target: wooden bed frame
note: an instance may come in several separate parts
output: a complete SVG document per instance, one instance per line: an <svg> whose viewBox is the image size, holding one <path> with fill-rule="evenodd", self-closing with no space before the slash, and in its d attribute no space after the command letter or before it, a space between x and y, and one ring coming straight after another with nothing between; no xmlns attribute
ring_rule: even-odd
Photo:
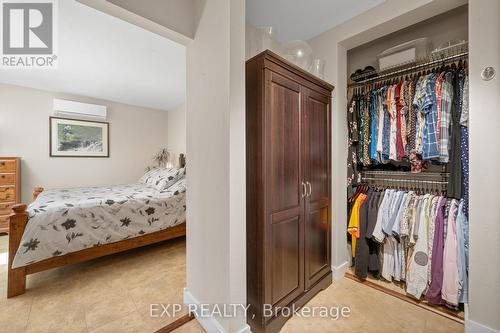
<svg viewBox="0 0 500 333"><path fill-rule="evenodd" d="M7 299L13 297L26 293L26 276L35 273L58 267L77 263L109 255L175 238L186 235L186 223L172 227L156 232L125 240L98 246L66 254L61 256L55 257L17 268L12 269L12 263L15 255L18 249L21 245L21 241L28 219L27 208L27 204L17 204L12 207L13 212L9 218L9 223L10 227L9 238L8 269ZM44 189L38 186L33 193L33 202Z"/></svg>

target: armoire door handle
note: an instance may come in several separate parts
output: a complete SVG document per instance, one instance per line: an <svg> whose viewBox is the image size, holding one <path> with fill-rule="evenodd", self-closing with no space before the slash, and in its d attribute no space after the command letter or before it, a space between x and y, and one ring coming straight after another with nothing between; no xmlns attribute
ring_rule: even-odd
<svg viewBox="0 0 500 333"><path fill-rule="evenodd" d="M301 183L302 187L302 198L304 198L307 194L307 188L305 183L303 182Z"/></svg>
<svg viewBox="0 0 500 333"><path fill-rule="evenodd" d="M306 182L309 190L307 196L310 196L312 193L312 186L310 182Z"/></svg>

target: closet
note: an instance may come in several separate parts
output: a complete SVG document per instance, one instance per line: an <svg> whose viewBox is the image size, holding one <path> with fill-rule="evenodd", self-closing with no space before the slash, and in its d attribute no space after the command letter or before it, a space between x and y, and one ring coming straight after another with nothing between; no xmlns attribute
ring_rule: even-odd
<svg viewBox="0 0 500 333"><path fill-rule="evenodd" d="M468 204L469 200L468 161L468 76L467 7L462 7L360 47L348 53L348 62L351 66L351 82L348 86L348 106L346 111L348 130L348 219L347 223L349 251L352 262L348 277L414 304L463 322L463 304L468 303ZM375 72L371 68L383 65L383 61L377 61L377 53L389 46L389 52L379 52L379 57L389 54L394 58L406 56L410 53L420 53L413 61ZM408 42L410 36L417 39Z"/></svg>
<svg viewBox="0 0 500 333"><path fill-rule="evenodd" d="M288 310L293 306L299 307L304 304L318 292L330 285L332 280L330 259L331 237L331 100L332 86L269 51L265 51L246 62L246 132L247 234L247 299L249 306L247 317L253 332L277 332L293 312ZM271 306L271 315L264 310L267 305ZM290 308L281 311L284 306Z"/></svg>

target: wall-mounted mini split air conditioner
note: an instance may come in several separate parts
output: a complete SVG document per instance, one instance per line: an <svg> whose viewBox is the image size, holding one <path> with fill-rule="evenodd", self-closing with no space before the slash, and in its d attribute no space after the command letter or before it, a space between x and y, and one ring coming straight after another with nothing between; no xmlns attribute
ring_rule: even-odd
<svg viewBox="0 0 500 333"><path fill-rule="evenodd" d="M68 100L58 99L53 99L53 105L54 113L59 116L69 117L74 118L89 118L96 119L105 120L107 116L107 110L106 106L86 103L77 102Z"/></svg>

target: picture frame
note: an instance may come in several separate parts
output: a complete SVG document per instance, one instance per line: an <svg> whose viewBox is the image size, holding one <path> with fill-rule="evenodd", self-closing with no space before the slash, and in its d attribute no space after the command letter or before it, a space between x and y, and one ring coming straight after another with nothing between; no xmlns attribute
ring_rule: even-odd
<svg viewBox="0 0 500 333"><path fill-rule="evenodd" d="M51 157L109 157L109 123L105 122L55 117L49 117L49 153Z"/></svg>

